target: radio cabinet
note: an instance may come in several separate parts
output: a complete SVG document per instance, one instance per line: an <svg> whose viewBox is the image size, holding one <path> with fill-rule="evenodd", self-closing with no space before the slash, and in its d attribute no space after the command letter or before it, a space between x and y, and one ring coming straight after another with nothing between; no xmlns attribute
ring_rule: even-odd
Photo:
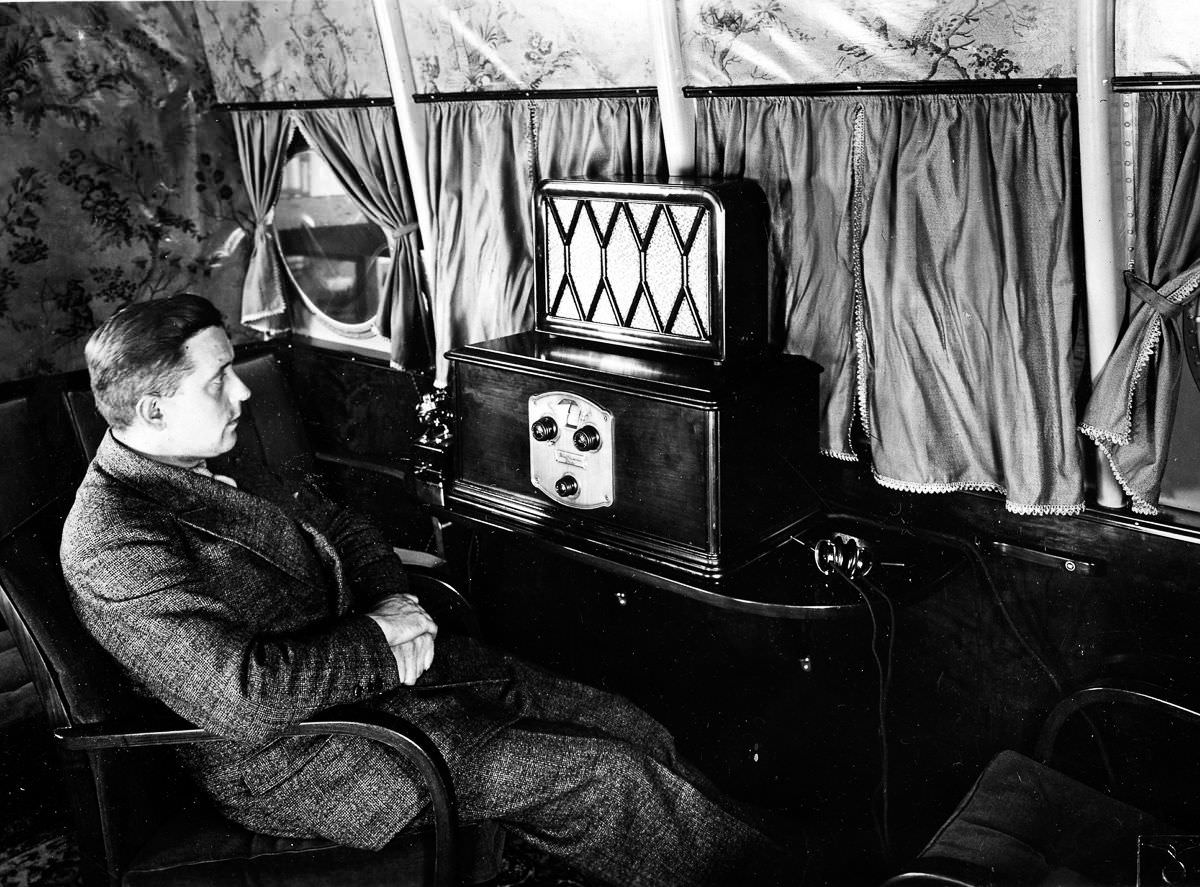
<svg viewBox="0 0 1200 887"><path fill-rule="evenodd" d="M802 358L777 355L736 370L702 361L587 344L531 331L451 351L456 418L455 471L447 502L452 510L499 527L527 531L599 557L649 571L702 579L719 579L777 545L817 508L801 472L816 452L817 366Z"/></svg>

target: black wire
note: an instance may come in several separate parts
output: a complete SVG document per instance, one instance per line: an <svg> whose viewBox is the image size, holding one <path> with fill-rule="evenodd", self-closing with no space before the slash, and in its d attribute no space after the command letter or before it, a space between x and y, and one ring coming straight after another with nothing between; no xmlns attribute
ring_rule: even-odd
<svg viewBox="0 0 1200 887"><path fill-rule="evenodd" d="M835 573L854 589L864 602L871 624L871 653L877 669L878 679L878 728L881 774L877 790L880 800L880 806L877 812L872 805L872 814L885 859L890 864L892 857L892 849L890 833L889 789L890 775L890 753L887 726L887 707L890 688L895 627L894 608L890 599L882 590L872 584L872 589L887 603L889 618L886 666L879 656L878 647L878 623L869 597L860 585L838 565L834 565Z"/></svg>
<svg viewBox="0 0 1200 887"><path fill-rule="evenodd" d="M845 514L829 514L828 518L862 523L878 529L903 532L941 542L966 552L973 562L988 589L1008 628L1021 646L1036 663L1049 680L1060 698L1063 694L1062 682L1016 624L975 541L963 539L950 534L932 530L896 526L869 518ZM1105 743L1097 725L1089 713L1080 709L1078 713L1090 730L1107 779L1111 785L1116 783L1115 772Z"/></svg>
<svg viewBox="0 0 1200 887"><path fill-rule="evenodd" d="M877 708L880 757L880 781L876 788L879 798L879 810L871 805L872 817L885 859L890 865L892 861L892 849L890 833L890 752L887 725L887 712L891 681L896 628L895 609L890 597L876 584L861 576L868 588L880 597L888 607L888 634L887 653L885 659L881 660L878 649L879 626L869 597L860 585L838 563L832 563L832 568L841 579L851 586L863 601L871 624L871 654L876 666L878 678L878 699ZM811 545L792 535L789 540L798 544L816 554L815 545Z"/></svg>
<svg viewBox="0 0 1200 887"><path fill-rule="evenodd" d="M1035 662L1051 683L1059 694L1063 693L1060 679L1036 650L1016 624L993 579L984 559L975 542L937 531L904 527L901 532L936 540L962 550L972 559L977 570L1010 631L1022 647ZM867 524L876 528L895 531L896 527L872 519L848 515L836 515L840 518ZM830 515L830 520L834 519L835 515Z"/></svg>
<svg viewBox="0 0 1200 887"><path fill-rule="evenodd" d="M473 564L476 553L477 531L472 529L469 536L466 555L465 576L466 591L468 598L473 604L476 600L474 595L473 582Z"/></svg>

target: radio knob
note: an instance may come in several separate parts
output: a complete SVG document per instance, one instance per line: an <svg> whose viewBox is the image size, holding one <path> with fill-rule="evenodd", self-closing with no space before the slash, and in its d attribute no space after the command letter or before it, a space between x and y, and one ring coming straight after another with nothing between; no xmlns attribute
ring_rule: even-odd
<svg viewBox="0 0 1200 887"><path fill-rule="evenodd" d="M579 492L579 484L573 476L565 475L556 481L555 485L555 489L559 496L565 498L569 498L577 496Z"/></svg>
<svg viewBox="0 0 1200 887"><path fill-rule="evenodd" d="M600 447L601 439L599 432L593 425L586 425L574 432L573 439L574 445L578 450L586 452L596 450Z"/></svg>
<svg viewBox="0 0 1200 887"><path fill-rule="evenodd" d="M534 439L540 442L550 441L557 437L558 431L557 425L554 419L549 416L543 416L532 423L531 432Z"/></svg>

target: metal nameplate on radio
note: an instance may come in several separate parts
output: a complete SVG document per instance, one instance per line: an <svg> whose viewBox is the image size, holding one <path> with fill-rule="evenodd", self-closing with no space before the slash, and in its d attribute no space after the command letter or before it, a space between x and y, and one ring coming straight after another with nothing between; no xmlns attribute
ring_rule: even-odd
<svg viewBox="0 0 1200 887"><path fill-rule="evenodd" d="M572 508L589 509L608 507L615 502L614 475L614 417L611 413L586 398L568 392L554 391L531 396L528 400L530 460L530 475L533 485L553 501Z"/></svg>

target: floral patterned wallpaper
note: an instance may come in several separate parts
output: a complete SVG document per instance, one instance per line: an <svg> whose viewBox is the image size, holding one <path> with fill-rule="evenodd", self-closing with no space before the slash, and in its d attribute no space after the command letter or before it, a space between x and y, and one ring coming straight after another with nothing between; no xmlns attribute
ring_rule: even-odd
<svg viewBox="0 0 1200 887"><path fill-rule="evenodd" d="M1074 4L1055 0L923 0L676 0L689 84L700 86L754 85L848 81L1071 77L1075 74L1074 43Z"/></svg>
<svg viewBox="0 0 1200 887"><path fill-rule="evenodd" d="M235 144L226 115L209 112L214 97L192 3L0 3L0 270L0 381L82 367L82 344L95 325L121 305L188 289L209 296L229 318L236 318L244 272L246 235L251 224L242 188Z"/></svg>
<svg viewBox="0 0 1200 887"><path fill-rule="evenodd" d="M219 102L317 100L391 96L384 58L371 0L277 0L273 2L233 2L212 0L194 3Z"/></svg>
<svg viewBox="0 0 1200 887"><path fill-rule="evenodd" d="M599 3L552 0L401 0L402 19L418 91L431 93L524 89L590 89L649 86L655 85L648 5L644 0L609 0Z"/></svg>

